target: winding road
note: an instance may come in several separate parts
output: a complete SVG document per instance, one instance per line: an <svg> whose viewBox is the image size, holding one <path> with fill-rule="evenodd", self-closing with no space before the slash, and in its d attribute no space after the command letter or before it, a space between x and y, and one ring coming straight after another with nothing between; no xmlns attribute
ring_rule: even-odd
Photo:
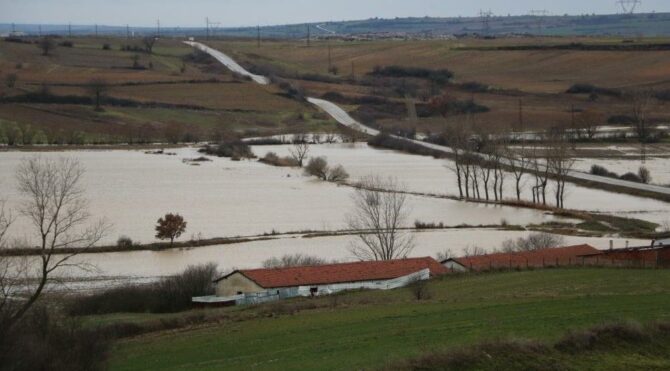
<svg viewBox="0 0 670 371"><path fill-rule="evenodd" d="M573 170L568 173L569 177L580 180L625 188L632 190L641 191L663 195L670 196L670 188L654 185L637 183L614 178L603 177ZM378 130L363 125L350 116L344 109L333 103L322 99L309 97L306 100L328 114L339 123L350 128L373 136L379 134ZM232 71L251 78L255 82L262 85L268 85L270 82L268 78L260 75L253 74L246 70L231 58L225 54L217 50L198 42L188 41L184 43L209 54L220 62ZM416 140L407 139L402 137L394 136L396 139L406 140L430 149L442 152L446 154L452 154L453 150L448 147Z"/></svg>

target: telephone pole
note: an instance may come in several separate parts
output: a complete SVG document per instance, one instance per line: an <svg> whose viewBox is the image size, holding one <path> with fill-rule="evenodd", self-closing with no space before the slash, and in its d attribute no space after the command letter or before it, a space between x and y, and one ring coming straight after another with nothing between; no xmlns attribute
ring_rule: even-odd
<svg viewBox="0 0 670 371"><path fill-rule="evenodd" d="M160 37L160 20L158 17L157 22L157 37Z"/></svg>
<svg viewBox="0 0 670 371"><path fill-rule="evenodd" d="M493 15L492 11L490 10L486 11L480 10L479 14L481 22L482 22L482 28L485 35L488 35L490 32L490 20Z"/></svg>
<svg viewBox="0 0 670 371"><path fill-rule="evenodd" d="M127 39L130 39L131 37L130 32L130 28L128 24L127 23L126 29L126 33Z"/></svg>
<svg viewBox="0 0 670 371"><path fill-rule="evenodd" d="M330 40L328 40L328 73L330 73L332 69L332 64L331 51L331 47Z"/></svg>
<svg viewBox="0 0 670 371"><path fill-rule="evenodd" d="M71 23L69 23L68 26L68 36L71 37L72 37L72 30Z"/></svg>
<svg viewBox="0 0 670 371"><path fill-rule="evenodd" d="M307 28L307 47L310 47L311 33L311 27L308 23Z"/></svg>

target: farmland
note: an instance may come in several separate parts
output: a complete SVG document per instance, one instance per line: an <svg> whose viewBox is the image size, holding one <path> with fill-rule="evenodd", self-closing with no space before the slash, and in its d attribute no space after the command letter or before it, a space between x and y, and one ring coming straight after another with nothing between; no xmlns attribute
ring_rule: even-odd
<svg viewBox="0 0 670 371"><path fill-rule="evenodd" d="M237 368L253 366L260 369L297 369L301 368L342 369L372 369L384 366L388 362L432 350L451 348L497 338L525 338L546 341L557 340L568 329L578 329L615 321L635 320L644 322L667 319L670 314L667 310L669 290L667 272L650 270L561 269L556 270L498 273L446 277L430 283L431 300L416 302L407 289L384 292L362 292L345 294L334 298L306 299L255 308L205 312L206 316L227 318L205 328L155 334L120 342L111 353L110 366L113 370L198 368L205 369ZM108 320L103 317L94 321L132 320L133 316L116 316ZM135 322L151 321L151 317L137 316ZM238 321L248 311L252 319Z"/></svg>
<svg viewBox="0 0 670 371"><path fill-rule="evenodd" d="M0 96L14 99L28 93L43 93L58 97L89 97L88 84L93 79L103 79L109 86L105 96L129 102L119 105L110 104L101 112L88 105L44 102L46 98L0 103L0 121L6 126L28 127L41 133L39 141L43 142L76 144L125 142L131 140L165 141L170 132L178 132L176 140L182 141L181 135L189 134L191 138L206 138L216 131L243 133L281 132L287 129L302 130L306 128L333 127L330 120L307 105L283 96L276 87L260 87L241 80L210 60L192 60L191 48L176 40L160 40L150 54L140 50L120 50L128 45L140 48L139 40L130 41L117 38L73 38L71 47L59 46L48 56L43 56L36 44L0 41L0 70L3 76L11 73L17 76L17 83L11 88L3 84Z"/></svg>

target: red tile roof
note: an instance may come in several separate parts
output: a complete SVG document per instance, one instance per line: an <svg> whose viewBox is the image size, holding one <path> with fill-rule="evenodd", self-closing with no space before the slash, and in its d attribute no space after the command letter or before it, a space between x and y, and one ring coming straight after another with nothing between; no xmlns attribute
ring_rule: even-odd
<svg viewBox="0 0 670 371"><path fill-rule="evenodd" d="M384 261L377 261L346 263L315 266L282 268L243 270L237 271L264 288L273 288L354 282L374 280L384 280L396 278L418 272L424 269L430 269L431 276L446 274L449 270L431 257Z"/></svg>
<svg viewBox="0 0 670 371"><path fill-rule="evenodd" d="M502 253L498 253L476 256L450 259L469 269L476 270L482 270L500 268L519 268L577 264L582 260L579 257L583 255L599 253L600 251L589 245L578 245L573 246L554 248L549 248L524 252Z"/></svg>

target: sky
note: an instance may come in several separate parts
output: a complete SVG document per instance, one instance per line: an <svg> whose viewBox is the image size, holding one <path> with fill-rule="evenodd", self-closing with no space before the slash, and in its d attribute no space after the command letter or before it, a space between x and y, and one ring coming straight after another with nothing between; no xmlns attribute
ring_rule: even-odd
<svg viewBox="0 0 670 371"><path fill-rule="evenodd" d="M416 16L475 16L481 9L490 10L496 15L513 15L528 14L529 10L548 10L552 15L593 13L602 14L613 14L621 10L614 0L422 0L333 0L329 1L313 0L0 0L0 23L65 24L86 24L148 26L155 26L157 18L164 27L191 26L204 27L205 17L221 23L221 27L231 27L364 19L374 17L386 18ZM638 10L644 12L670 12L670 0L644 0Z"/></svg>

